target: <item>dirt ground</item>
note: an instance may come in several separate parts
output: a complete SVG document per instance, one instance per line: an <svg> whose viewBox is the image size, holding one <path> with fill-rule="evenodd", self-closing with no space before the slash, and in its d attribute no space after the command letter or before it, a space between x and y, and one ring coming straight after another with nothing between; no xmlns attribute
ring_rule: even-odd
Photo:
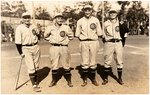
<svg viewBox="0 0 150 95"><path fill-rule="evenodd" d="M48 57L48 51L50 46L48 42L44 41L40 41L39 44L41 48L41 52L40 67L39 73L40 77L39 79L42 92L36 93L32 91L31 82L29 81L29 77L27 73L27 69L25 63L23 62L21 69L18 85L19 89L15 91L15 87L17 74L21 60L21 59L17 51L14 43L2 43L1 46L1 94L148 94L149 92L149 61L149 40L147 36L143 35L144 36L129 36L127 40L126 45L124 48L124 60L123 79L125 84L123 85L119 85L115 79L117 76L116 68L116 64L112 63L112 67L113 76L109 76L109 83L106 85L101 85L102 81L102 76L101 76L103 69L104 62L103 59L103 45L101 41L100 42L100 48L97 57L97 63L98 65L96 77L97 80L100 85L98 86L94 86L88 78L88 85L85 87L81 87L82 79L80 78L79 69L78 69L80 65L81 61L81 57L79 52L80 52L78 47L79 43L80 42L76 39L70 42L69 47L71 53L72 81L74 87L71 88L67 86L67 83L63 76L58 82L56 86L50 88L50 87L47 86L49 85L51 80L51 76L50 63Z"/></svg>

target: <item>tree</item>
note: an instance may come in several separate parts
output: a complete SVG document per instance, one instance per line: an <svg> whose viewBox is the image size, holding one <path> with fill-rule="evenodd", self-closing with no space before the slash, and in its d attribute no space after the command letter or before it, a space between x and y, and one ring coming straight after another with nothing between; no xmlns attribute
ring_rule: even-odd
<svg viewBox="0 0 150 95"><path fill-rule="evenodd" d="M111 7L111 4L108 1L103 1L99 5L98 7L97 17L98 17L98 19L100 20L100 22L102 22L102 18L104 18L104 21L107 20L107 15ZM102 17L103 16L103 17Z"/></svg>
<svg viewBox="0 0 150 95"><path fill-rule="evenodd" d="M9 15L11 10L10 6L8 2L2 2L1 5L1 16L4 16L9 17Z"/></svg>
<svg viewBox="0 0 150 95"><path fill-rule="evenodd" d="M26 10L24 3L21 1L13 1L10 5L9 3L4 1L3 3L2 1L1 7L1 11L2 9L1 14L2 16L11 17L16 17L20 18L23 12L24 13Z"/></svg>
<svg viewBox="0 0 150 95"><path fill-rule="evenodd" d="M126 16L127 12L125 6L127 6L131 3L128 1L117 1L118 4L121 5L121 10L120 10L118 15L120 20L121 16L122 17L125 19L126 19Z"/></svg>
<svg viewBox="0 0 150 95"><path fill-rule="evenodd" d="M43 8L41 6L37 8L36 7L35 14L35 18L37 19L48 20L52 19L52 18L45 8Z"/></svg>
<svg viewBox="0 0 150 95"><path fill-rule="evenodd" d="M77 20L83 17L84 15L83 10L82 10L84 6L84 5L88 4L94 6L92 2L93 1L85 1L81 2L76 2L75 5L74 13L75 11L74 18Z"/></svg>
<svg viewBox="0 0 150 95"><path fill-rule="evenodd" d="M17 4L17 6L15 10L17 11L14 12L14 16L17 17L21 18L22 14L23 13L27 11L25 7L25 6L22 1L18 1Z"/></svg>
<svg viewBox="0 0 150 95"><path fill-rule="evenodd" d="M133 1L132 7L130 8L129 9L127 13L126 17L130 24L129 25L131 29L137 31L136 34L138 34L140 25L141 23L145 25L143 26L147 26L145 24L147 23L145 23L148 19L148 17L145 10L144 9L143 7L142 9L141 3L143 2L139 1Z"/></svg>

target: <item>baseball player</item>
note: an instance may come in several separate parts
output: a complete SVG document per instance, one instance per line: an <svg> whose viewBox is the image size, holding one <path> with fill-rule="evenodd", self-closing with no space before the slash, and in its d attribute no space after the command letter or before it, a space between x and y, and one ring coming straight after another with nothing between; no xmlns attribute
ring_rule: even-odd
<svg viewBox="0 0 150 95"><path fill-rule="evenodd" d="M83 76L81 76L83 79L83 84L80 86L84 86L83 87L87 85L87 78L88 76L91 77L92 81L92 83L96 86L100 85L97 83L95 78L96 74L96 70L97 66L96 61L96 56L98 51L99 45L98 36L99 38L102 34L100 23L98 19L96 17L92 16L93 8L94 7L88 4L83 7L84 17L83 17L77 21L77 26L75 36L79 38L80 42L80 46L81 52L82 61L81 66L82 66Z"/></svg>
<svg viewBox="0 0 150 95"><path fill-rule="evenodd" d="M104 68L105 74L105 78L102 84L103 85L107 84L108 82L108 75L111 69L111 64L113 60L113 58L115 58L117 66L118 76L118 80L119 84L123 85L121 84L123 84L122 77L123 59L122 57L123 52L122 41L121 43L122 37L121 39L120 33L121 31L119 29L119 22L117 17L117 13L116 9L111 9L109 12L109 19L105 22L104 23L104 30L103 34L104 40L105 41L104 44L104 64L105 70Z"/></svg>
<svg viewBox="0 0 150 95"><path fill-rule="evenodd" d="M70 54L68 48L69 41L73 39L73 33L69 26L65 25L63 25L63 21L64 19L62 13L57 13L54 18L55 22L53 25L47 27L47 28L44 34L45 39L49 41L52 46L51 46L49 51L50 55L51 66L52 72L52 80L50 85L48 86L50 87L55 86L58 80L59 76L58 77L59 62L61 63L64 69L65 74L64 75L64 76L67 81L69 87L73 87L71 80L71 76L70 63Z"/></svg>
<svg viewBox="0 0 150 95"><path fill-rule="evenodd" d="M39 46L38 45L38 41L37 34L38 36L38 31L36 27L30 23L31 15L27 12L26 12L22 14L22 19L23 23L19 25L16 29L15 34L15 43L18 51L21 56L24 57L26 65L27 66L30 79L33 86L33 90L37 92L40 92L41 90L39 86L38 87L37 78L37 70L39 66L40 50Z"/></svg>

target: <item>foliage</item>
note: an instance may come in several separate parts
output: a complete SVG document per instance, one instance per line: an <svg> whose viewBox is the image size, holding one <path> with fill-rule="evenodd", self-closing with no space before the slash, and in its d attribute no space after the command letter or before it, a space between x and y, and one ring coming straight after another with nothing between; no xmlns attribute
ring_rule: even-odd
<svg viewBox="0 0 150 95"><path fill-rule="evenodd" d="M41 7L37 7L39 8L36 8L35 13L35 18L37 19L48 20L52 19L52 18L48 12L47 11L47 10Z"/></svg>
<svg viewBox="0 0 150 95"><path fill-rule="evenodd" d="M7 2L3 1L1 4L1 16L12 17L16 17L20 18L23 12L24 13L26 10L24 3L21 1L14 1L10 4Z"/></svg>

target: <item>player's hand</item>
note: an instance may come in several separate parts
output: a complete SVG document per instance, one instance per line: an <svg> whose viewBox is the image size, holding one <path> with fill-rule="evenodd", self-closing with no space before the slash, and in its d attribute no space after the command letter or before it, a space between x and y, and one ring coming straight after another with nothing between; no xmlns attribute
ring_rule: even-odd
<svg viewBox="0 0 150 95"><path fill-rule="evenodd" d="M32 31L33 35L37 35L36 30L37 29L32 29Z"/></svg>
<svg viewBox="0 0 150 95"><path fill-rule="evenodd" d="M21 56L23 58L26 56L22 53Z"/></svg>
<svg viewBox="0 0 150 95"><path fill-rule="evenodd" d="M49 37L51 34L52 33L47 33L45 36L45 38Z"/></svg>
<svg viewBox="0 0 150 95"><path fill-rule="evenodd" d="M68 36L69 40L73 40L73 37L72 36Z"/></svg>

